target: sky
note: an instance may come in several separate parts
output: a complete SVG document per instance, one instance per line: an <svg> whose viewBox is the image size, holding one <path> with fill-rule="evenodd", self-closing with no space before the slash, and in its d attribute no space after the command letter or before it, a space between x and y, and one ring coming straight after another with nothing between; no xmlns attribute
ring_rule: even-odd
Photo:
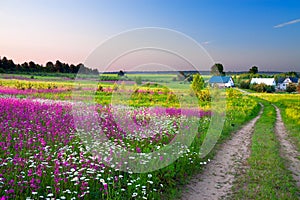
<svg viewBox="0 0 300 200"><path fill-rule="evenodd" d="M202 46L214 62L222 63L226 71L240 71L247 70L254 65L258 66L260 71L300 71L300 1L296 0L202 0L195 1L173 0L52 0L0 0L0 56L12 59L17 63L32 61L44 65L49 61L55 62L57 60L67 63L84 63L99 45L116 35L129 30L147 27L159 27L177 31L193 39Z"/></svg>

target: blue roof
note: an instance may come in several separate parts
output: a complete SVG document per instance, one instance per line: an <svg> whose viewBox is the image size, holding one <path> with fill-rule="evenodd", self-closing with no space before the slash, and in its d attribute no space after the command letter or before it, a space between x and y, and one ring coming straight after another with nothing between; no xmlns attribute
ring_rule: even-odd
<svg viewBox="0 0 300 200"><path fill-rule="evenodd" d="M286 78L282 77L281 76L278 80L278 83L283 83Z"/></svg>
<svg viewBox="0 0 300 200"><path fill-rule="evenodd" d="M298 83L298 80L300 80L296 77L289 77L292 82L294 83Z"/></svg>
<svg viewBox="0 0 300 200"><path fill-rule="evenodd" d="M298 83L298 80L300 80L296 77L285 77L285 78L283 77L282 77L278 79L278 83L282 83L286 80L284 79L289 78L292 82L293 83Z"/></svg>
<svg viewBox="0 0 300 200"><path fill-rule="evenodd" d="M212 76L209 81L209 83L225 83L229 82L229 81L231 77L229 76Z"/></svg>

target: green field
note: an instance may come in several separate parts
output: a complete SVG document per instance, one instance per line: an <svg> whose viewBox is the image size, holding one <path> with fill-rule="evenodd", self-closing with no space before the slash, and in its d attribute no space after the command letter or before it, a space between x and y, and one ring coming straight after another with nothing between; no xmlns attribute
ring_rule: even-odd
<svg viewBox="0 0 300 200"><path fill-rule="evenodd" d="M244 175L237 178L234 184L234 199L295 199L299 193L279 153L279 144L274 134L273 128L275 121L275 111L270 103L274 103L280 108L285 125L292 140L300 150L300 117L299 113L300 107L299 94L281 94L253 93L246 95L236 89L216 90L208 87L195 92L189 82L175 80L177 74L128 74L126 78L119 79L118 75L104 74L104 78L113 80L105 81L92 77L61 77L33 75L22 75L0 74L0 88L2 116L2 141L8 141L2 143L0 173L4 180L0 197L7 195L11 198L32 197L32 195L63 197L68 199L80 195L86 199L130 199L134 197L138 199L177 199L180 195L179 186L186 184L195 174L200 173L209 159L213 158L218 149L214 149L203 158L199 157L199 151L208 133L209 126L213 115L224 116L224 124L217 142L218 145L231 138L232 133L238 130L246 123L258 115L260 108L259 102L263 103L265 107L262 116L255 126L252 141L252 153L247 163L250 167ZM184 153L177 159L169 165L147 173L135 173L120 170L105 164L102 159L98 164L86 145L88 141L78 136L76 128L72 124L71 107L67 102L74 100L81 102L96 103L98 116L105 116L102 121L105 125L106 133L111 141L133 152L142 153L151 153L160 148L167 148L171 141L178 136L182 123L186 129L197 125L195 136L191 141L190 146L184 148ZM125 119L135 120L137 127L132 128L133 122L126 122L126 133L116 125L115 118L111 113L114 106L120 109L119 114ZM146 129L151 138L136 139L136 134L140 132L140 128L151 123L155 123ZM93 126L88 118L83 118L83 134L89 135ZM189 113L200 113L202 117L183 115L180 109L187 109ZM43 178L36 176L32 181L32 173L36 170L37 174L43 173ZM37 145L41 147L41 155L37 157L36 152ZM91 172L90 168L102 171L97 175ZM25 186L26 181L33 182L30 186ZM17 113L32 113L32 115L22 115ZM32 170L32 163L39 168ZM209 76L203 76L204 80L208 80ZM151 161L148 166L156 166ZM24 176L25 183L19 178ZM217 98L212 102L213 94ZM164 156L160 156L160 160L164 161ZM137 83L137 76L142 81ZM78 181L73 172L78 174ZM24 125L19 126L23 120ZM40 182L39 187L35 181ZM57 155L58 151L63 153Z"/></svg>

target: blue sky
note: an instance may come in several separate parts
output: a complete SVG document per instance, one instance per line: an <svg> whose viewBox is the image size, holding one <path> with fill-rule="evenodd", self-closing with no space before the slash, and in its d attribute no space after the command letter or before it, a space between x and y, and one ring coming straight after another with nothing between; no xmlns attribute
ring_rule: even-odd
<svg viewBox="0 0 300 200"><path fill-rule="evenodd" d="M10 57L18 63L32 60L38 63L44 64L48 61L54 61L58 59L64 62L75 63L83 62L96 47L111 36L130 29L145 27L161 27L179 31L191 37L204 46L215 62L222 62L226 71L248 70L252 65L257 65L260 70L300 71L300 19L300 1L296 0L292 1L288 0L283 1L275 0L216 0L182 1L176 0L132 0L128 1L122 0L103 1L75 0L0 0L0 55Z"/></svg>

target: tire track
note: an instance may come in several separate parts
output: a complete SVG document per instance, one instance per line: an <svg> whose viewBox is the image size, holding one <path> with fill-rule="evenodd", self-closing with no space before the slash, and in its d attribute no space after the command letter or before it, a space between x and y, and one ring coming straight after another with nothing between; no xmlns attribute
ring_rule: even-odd
<svg viewBox="0 0 300 200"><path fill-rule="evenodd" d="M295 180L298 187L300 188L300 162L299 157L300 159L300 154L297 150L297 149L294 145L289 139L287 133L287 131L284 125L280 112L279 108L277 106L273 105L275 107L276 111L276 119L275 132L281 146L281 151L280 153L282 157L288 160L287 166L288 168L292 173L293 177Z"/></svg>
<svg viewBox="0 0 300 200"><path fill-rule="evenodd" d="M223 199L227 197L231 194L231 189L236 175L244 171L248 168L247 163L247 158L250 156L251 150L252 135L256 121L259 119L263 111L263 106L261 103L262 108L258 116L253 119L248 123L240 130L233 134L232 138L222 144L220 148L212 161L206 165L202 173L195 176L186 187L182 194L181 200L193 200L210 199L208 200L217 199Z"/></svg>

